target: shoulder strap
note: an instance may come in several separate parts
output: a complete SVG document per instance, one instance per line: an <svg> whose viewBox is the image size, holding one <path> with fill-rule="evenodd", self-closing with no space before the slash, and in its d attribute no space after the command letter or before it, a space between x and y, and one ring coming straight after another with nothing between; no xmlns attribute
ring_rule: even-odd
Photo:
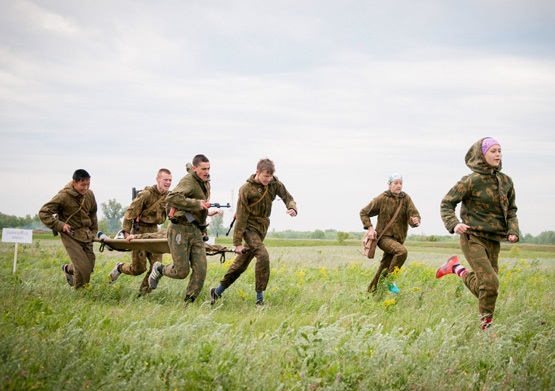
<svg viewBox="0 0 555 391"><path fill-rule="evenodd" d="M401 208L403 204L404 199L402 198L401 197L401 201L394 214L392 218L388 223L382 232L378 237L377 240L379 241L383 235L392 224L395 220L398 215Z"/></svg>
<svg viewBox="0 0 555 391"><path fill-rule="evenodd" d="M265 190L261 197L257 201L250 205L248 205L249 210L256 205L261 202L266 195L268 191L268 185L266 185L265 188Z"/></svg>
<svg viewBox="0 0 555 391"><path fill-rule="evenodd" d="M150 212L160 203L165 200L166 196L162 195L164 196L161 197L153 204L148 208L141 213L141 215L144 214L146 214Z"/></svg>

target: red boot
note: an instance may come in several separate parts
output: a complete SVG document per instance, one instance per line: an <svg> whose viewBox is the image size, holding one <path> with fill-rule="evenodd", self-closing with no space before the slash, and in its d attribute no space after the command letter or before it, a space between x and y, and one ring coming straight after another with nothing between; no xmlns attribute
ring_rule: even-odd
<svg viewBox="0 0 555 391"><path fill-rule="evenodd" d="M454 266L459 265L460 263L457 256L453 256L448 259L446 263L439 268L436 273L436 278L440 278L448 274L453 274L454 272Z"/></svg>

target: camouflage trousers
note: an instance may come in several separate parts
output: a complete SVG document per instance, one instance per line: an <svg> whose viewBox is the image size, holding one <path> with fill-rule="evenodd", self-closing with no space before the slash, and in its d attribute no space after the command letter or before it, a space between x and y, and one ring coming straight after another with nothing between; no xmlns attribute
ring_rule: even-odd
<svg viewBox="0 0 555 391"><path fill-rule="evenodd" d="M493 316L498 295L499 284L498 273L498 260L500 249L500 242L483 238L468 234L464 234L460 236L460 243L461 249L472 270L463 276L463 280L468 289L478 298L479 313L483 317Z"/></svg>
<svg viewBox="0 0 555 391"><path fill-rule="evenodd" d="M368 288L368 292L375 292L380 278L387 276L387 274L395 272L395 268L401 268L404 264L408 255L407 249L399 242L391 237L384 236L378 243L378 247L383 250L383 255L376 273Z"/></svg>
<svg viewBox="0 0 555 391"><path fill-rule="evenodd" d="M131 253L131 263L125 263L120 267L123 274L135 276L142 274L147 270L147 258L149 261L149 269L142 281L139 291L146 293L152 291L148 284L148 278L152 269L152 265L156 262L162 262L163 254L156 254L141 250L133 250ZM135 234L146 234L159 232L158 231L157 225L148 226L146 225L140 225L140 232L132 232Z"/></svg>
<svg viewBox="0 0 555 391"><path fill-rule="evenodd" d="M255 278L255 290L258 292L266 290L270 275L270 263L269 254L263 242L264 238L260 236L257 232L247 229L244 234L243 238L249 250L244 254L239 254L221 281L220 284L226 288L230 286L248 267L252 259L256 257Z"/></svg>
<svg viewBox="0 0 555 391"><path fill-rule="evenodd" d="M207 269L207 261L204 243L201 232L197 227L191 224L175 224L170 222L167 232L168 245L173 259L173 264L164 266L163 275L175 279L185 279L191 271L191 276L186 291L186 297L197 298L203 287L205 281Z"/></svg>
<svg viewBox="0 0 555 391"><path fill-rule="evenodd" d="M93 249L93 242L86 243L75 240L73 237L62 232L60 235L64 246L70 258L72 264L68 268L68 273L73 275L75 289L81 288L90 282L90 278L95 266L95 255Z"/></svg>

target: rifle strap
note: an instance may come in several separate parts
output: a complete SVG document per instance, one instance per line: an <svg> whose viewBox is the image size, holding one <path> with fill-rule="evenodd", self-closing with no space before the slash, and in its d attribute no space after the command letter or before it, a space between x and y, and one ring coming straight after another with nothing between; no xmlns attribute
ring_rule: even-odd
<svg viewBox="0 0 555 391"><path fill-rule="evenodd" d="M395 212L393 216L384 229L380 235L378 236L377 241L379 241L383 235L387 230L393 223L398 215L403 204L404 199L402 197L400 203Z"/></svg>
<svg viewBox="0 0 555 391"><path fill-rule="evenodd" d="M67 224L69 220L73 217L83 208L85 200L85 196L83 196L83 198L81 202L79 204L79 208L66 219L65 224Z"/></svg>
<svg viewBox="0 0 555 391"><path fill-rule="evenodd" d="M265 186L265 190L261 197L255 202L253 204L249 205L248 206L249 211L251 211L251 208L260 203L264 198L268 192L268 186Z"/></svg>
<svg viewBox="0 0 555 391"><path fill-rule="evenodd" d="M139 216L137 216L140 220L140 218L142 215L143 214L147 214L152 211L153 211L155 207L163 201L164 201L166 197L165 196L161 196L157 201L148 208L145 210L143 210ZM144 191L147 189L143 190Z"/></svg>

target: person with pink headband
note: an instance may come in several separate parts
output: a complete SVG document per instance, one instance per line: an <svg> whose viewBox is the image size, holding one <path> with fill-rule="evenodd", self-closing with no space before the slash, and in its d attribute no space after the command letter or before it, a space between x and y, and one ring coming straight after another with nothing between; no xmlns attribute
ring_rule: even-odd
<svg viewBox="0 0 555 391"><path fill-rule="evenodd" d="M441 202L441 216L447 231L460 235L460 247L470 266L471 271L461 265L457 256L453 256L437 270L436 277L440 278L448 274L455 274L461 278L466 286L477 298L482 330L486 329L491 325L499 290L498 267L501 240L516 243L519 239L519 229L514 187L512 179L501 171L501 145L495 138L487 137L476 141L468 151L465 157L466 165L474 172L465 176L450 189ZM460 210L460 222L456 215L455 210L459 203L462 203Z"/></svg>

